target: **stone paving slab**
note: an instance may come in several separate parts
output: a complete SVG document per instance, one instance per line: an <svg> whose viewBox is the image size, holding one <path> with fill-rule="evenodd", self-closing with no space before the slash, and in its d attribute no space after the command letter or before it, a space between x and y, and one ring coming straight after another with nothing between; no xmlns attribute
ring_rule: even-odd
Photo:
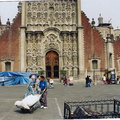
<svg viewBox="0 0 120 120"><path fill-rule="evenodd" d="M14 105L15 101L20 100L22 100L25 92L26 90L26 86L24 85L6 86L0 86L0 120L58 120L63 119L64 102L65 100L70 101L92 100L103 99L112 99L115 97L118 99L120 99L120 85L104 85L100 83L90 88L86 88L84 84L85 83L75 83L74 86L68 86L66 87L61 84L63 83L59 83L57 81L54 85L54 89L48 89L48 108L44 110L44 109L37 108L32 114L28 113L24 113ZM38 105L39 108L39 102L37 105Z"/></svg>

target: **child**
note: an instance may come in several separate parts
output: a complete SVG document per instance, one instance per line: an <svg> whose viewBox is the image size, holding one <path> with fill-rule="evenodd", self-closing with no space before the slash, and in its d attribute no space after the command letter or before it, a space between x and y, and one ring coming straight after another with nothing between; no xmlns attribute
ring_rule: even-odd
<svg viewBox="0 0 120 120"><path fill-rule="evenodd" d="M49 82L50 88L54 88L53 83L54 83L53 79L50 79Z"/></svg>

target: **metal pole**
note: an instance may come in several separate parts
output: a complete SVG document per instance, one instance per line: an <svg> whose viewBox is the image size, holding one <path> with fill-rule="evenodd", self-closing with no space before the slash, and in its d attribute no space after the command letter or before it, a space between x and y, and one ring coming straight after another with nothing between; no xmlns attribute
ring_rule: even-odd
<svg viewBox="0 0 120 120"><path fill-rule="evenodd" d="M2 78L2 82L1 86L4 86L5 77Z"/></svg>

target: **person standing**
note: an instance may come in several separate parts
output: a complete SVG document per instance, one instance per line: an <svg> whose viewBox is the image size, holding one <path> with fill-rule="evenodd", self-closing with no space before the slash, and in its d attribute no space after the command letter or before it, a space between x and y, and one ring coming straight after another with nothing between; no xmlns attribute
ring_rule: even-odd
<svg viewBox="0 0 120 120"><path fill-rule="evenodd" d="M27 97L29 93L33 94L34 96L34 88L35 82L34 78L35 80L35 76L31 74L29 77L29 81L27 87L26 94L25 92L25 97Z"/></svg>
<svg viewBox="0 0 120 120"><path fill-rule="evenodd" d="M38 74L35 84L35 89L37 94L40 94L40 91L39 87L40 79L39 81L40 76Z"/></svg>
<svg viewBox="0 0 120 120"><path fill-rule="evenodd" d="M49 84L50 86L50 88L54 88L53 83L54 83L53 79L50 78Z"/></svg>
<svg viewBox="0 0 120 120"><path fill-rule="evenodd" d="M102 78L102 82L105 84L106 84L106 80L105 73Z"/></svg>
<svg viewBox="0 0 120 120"><path fill-rule="evenodd" d="M39 86L41 90L42 94L42 95L39 101L40 101L41 107L42 108L46 109L47 107L47 81L46 81L44 76L39 76L41 77L38 77L40 81Z"/></svg>
<svg viewBox="0 0 120 120"><path fill-rule="evenodd" d="M68 85L67 78L68 77L64 76L62 77L63 83L63 85L67 86Z"/></svg>
<svg viewBox="0 0 120 120"><path fill-rule="evenodd" d="M84 86L89 87L89 77L88 75L85 79L86 81L86 85Z"/></svg>
<svg viewBox="0 0 120 120"><path fill-rule="evenodd" d="M89 78L89 83L88 87L91 87L92 84L92 80L90 75Z"/></svg>

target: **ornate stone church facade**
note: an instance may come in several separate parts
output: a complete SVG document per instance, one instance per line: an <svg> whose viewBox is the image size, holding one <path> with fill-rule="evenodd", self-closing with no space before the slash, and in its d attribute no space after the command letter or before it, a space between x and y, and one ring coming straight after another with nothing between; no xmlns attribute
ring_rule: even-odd
<svg viewBox="0 0 120 120"><path fill-rule="evenodd" d="M61 70L66 70L68 75L73 75L77 78L79 73L84 71L83 64L84 57L83 53L83 38L82 34L83 30L81 24L81 15L77 15L81 13L80 4L80 0L60 0L62 1L54 0L50 1L52 0L47 1L43 0L44 1L23 2L22 5L22 14L21 37L21 41L20 39L21 45L21 71L34 72L45 70L46 72L46 76L53 77L59 77L60 71ZM79 47L79 43L82 43L80 46Z"/></svg>
<svg viewBox="0 0 120 120"><path fill-rule="evenodd" d="M120 72L120 40L120 30L118 29L114 30L110 23L104 23L101 16L98 18L99 22L98 26L95 26L94 18L91 24L85 13L81 11L81 0L43 0L39 1L28 1L20 2L18 6L18 13L14 19L12 25L8 19L6 25L3 25L0 18L0 71L10 71L29 72L33 72L44 71L44 75L47 77L56 78L61 78L61 70L66 71L66 75L73 75L75 79L84 79L87 75L91 75L92 79L100 79L106 70L114 70L118 75Z"/></svg>

